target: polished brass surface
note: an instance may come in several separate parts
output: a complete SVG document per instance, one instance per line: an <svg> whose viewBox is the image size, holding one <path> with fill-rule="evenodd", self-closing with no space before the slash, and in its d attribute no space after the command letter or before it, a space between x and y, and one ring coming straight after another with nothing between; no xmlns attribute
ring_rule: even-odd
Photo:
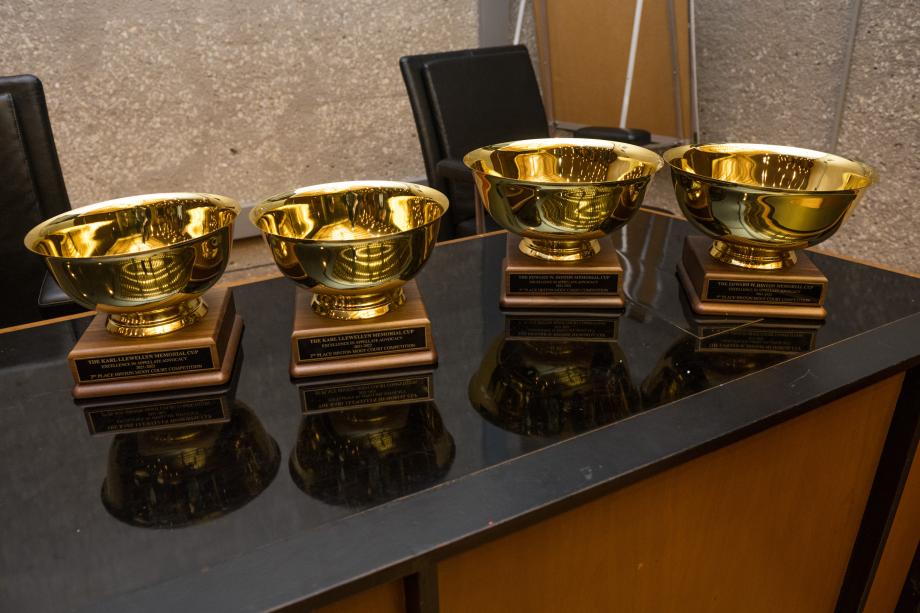
<svg viewBox="0 0 920 613"><path fill-rule="evenodd" d="M837 231L874 178L874 172L867 165L834 155L800 148L758 144L729 143L682 146L668 150L663 156L671 168L672 181L679 205L689 221L715 241L709 253L717 260L740 267L769 270L787 267L795 262L795 250L819 244Z"/></svg>
<svg viewBox="0 0 920 613"><path fill-rule="evenodd" d="M240 209L234 200L221 196L196 193L172 193L135 196L82 207L54 217L33 228L23 239L27 248L43 257L61 288L79 304L108 314L106 328L114 334L129 337L149 337L173 332L200 320L208 310L200 296L218 280L229 260L233 223Z"/></svg>
<svg viewBox="0 0 920 613"><path fill-rule="evenodd" d="M623 350L617 343L576 340L517 340L500 337L489 349L469 384L469 397L475 409L488 420L502 428L518 434L538 436L550 436L579 433L617 420L639 411L640 405L637 391L631 382Z"/></svg>
<svg viewBox="0 0 920 613"><path fill-rule="evenodd" d="M238 509L258 496L274 479L280 463L278 444L266 432L252 410L237 401L231 406L229 423L145 431L137 433L117 435L111 444L106 477L102 487L102 500L109 513L118 519L132 525L155 528L173 528L210 521Z"/></svg>
<svg viewBox="0 0 920 613"><path fill-rule="evenodd" d="M297 441L290 458L290 473L296 485L307 494L329 503L358 507L384 502L428 487L443 477L452 465L455 454L455 442L445 426L434 402L429 401L406 404L383 404L367 408L328 412L303 416Z"/></svg>
<svg viewBox="0 0 920 613"><path fill-rule="evenodd" d="M401 287L416 275L429 257L436 242L440 220L448 208L447 198L436 190L408 183L381 181L355 181L304 187L269 198L253 209L249 218L263 233L278 267L284 275L313 292L312 309L325 317L349 320L377 317L397 308L406 300Z"/></svg>
<svg viewBox="0 0 920 613"><path fill-rule="evenodd" d="M464 163L472 170L476 185L485 207L500 226L523 237L520 248L522 252L536 258L555 261L575 261L589 258L599 251L597 240L625 224L638 210L650 179L664 164L658 155L642 147L609 141L571 138L546 138L495 144L472 151L464 157Z"/></svg>

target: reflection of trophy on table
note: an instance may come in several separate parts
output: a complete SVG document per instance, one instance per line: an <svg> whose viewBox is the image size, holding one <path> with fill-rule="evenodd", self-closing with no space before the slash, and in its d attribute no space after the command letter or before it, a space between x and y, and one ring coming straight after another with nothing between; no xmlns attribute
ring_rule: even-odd
<svg viewBox="0 0 920 613"><path fill-rule="evenodd" d="M62 290L82 306L100 311L67 357L76 383L73 394L77 398L108 396L223 384L228 382L242 331L242 319L236 315L231 291L213 288L229 260L233 223L239 211L238 203L225 197L193 193L138 195L87 206L57 216L33 228L24 239L27 248L42 255Z"/></svg>
<svg viewBox="0 0 920 613"><path fill-rule="evenodd" d="M280 272L310 292L297 292L292 339L291 374L296 377L318 376L401 367L428 365L436 362L430 323L414 278L429 257L435 245L440 220L449 206L445 195L429 188L405 183L380 181L335 183L302 188L270 198L253 209L250 219L262 230Z"/></svg>
<svg viewBox="0 0 920 613"><path fill-rule="evenodd" d="M578 433L610 423L639 411L639 399L630 377L624 354L616 340L616 318L569 314L551 315L506 315L506 333L491 345L469 384L469 395L474 408L488 420L502 428L522 435L547 436Z"/></svg>
<svg viewBox="0 0 920 613"><path fill-rule="evenodd" d="M623 306L621 261L608 235L629 221L638 210L651 177L663 164L658 154L637 146L607 141L574 138L556 139L550 138L510 142L480 148L467 154L463 162L471 169L483 204L498 224L516 236L509 236L505 262L501 305L508 308L617 308Z"/></svg>
<svg viewBox="0 0 920 613"><path fill-rule="evenodd" d="M311 382L300 387L304 411L296 443L290 458L290 469L293 480L308 495L329 503L358 507L383 502L415 492L434 484L446 475L453 461L455 452L454 440L445 427L434 402L431 372L401 372L371 378L331 379Z"/></svg>
<svg viewBox="0 0 920 613"><path fill-rule="evenodd" d="M712 144L677 147L666 152L677 200L687 219L713 241L697 236L687 237L678 272L694 311L700 314L818 319L824 318L828 280L801 249L821 243L836 232L874 178L870 167L833 155L799 148L752 144Z"/></svg>
<svg viewBox="0 0 920 613"><path fill-rule="evenodd" d="M212 520L238 509L257 497L275 479L280 459L277 444L265 431L255 414L241 402L225 399L229 406L227 422L205 425L150 429L115 436L110 449L107 473L102 489L102 500L109 513L124 522L141 527L174 528ZM189 409L176 405L179 411Z"/></svg>
<svg viewBox="0 0 920 613"><path fill-rule="evenodd" d="M712 319L698 319L695 324L695 336L687 336L670 347L641 386L644 405L650 408L676 400L772 365L813 349L820 323L763 321L752 323L739 319Z"/></svg>

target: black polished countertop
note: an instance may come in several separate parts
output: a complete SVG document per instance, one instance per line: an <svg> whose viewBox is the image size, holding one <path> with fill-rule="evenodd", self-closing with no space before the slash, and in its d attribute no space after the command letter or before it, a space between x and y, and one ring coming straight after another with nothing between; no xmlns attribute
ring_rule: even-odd
<svg viewBox="0 0 920 613"><path fill-rule="evenodd" d="M625 259L627 308L619 313L504 314L498 306L505 233L439 245L418 280L431 320L440 361L436 368L383 372L343 380L291 381L288 370L295 285L282 277L233 288L246 328L232 384L223 389L76 404L65 356L89 321L81 318L0 334L0 527L0 611L261 610L305 600L315 605L390 578L753 433L916 363L920 350L920 280L814 253L813 259L830 280L826 322L758 321L693 317L674 271L689 225L677 219L643 212L612 238ZM87 416L98 430L125 426L134 415L161 426L184 415L210 416L214 423L91 435ZM383 408L373 403L384 396L394 402Z"/></svg>

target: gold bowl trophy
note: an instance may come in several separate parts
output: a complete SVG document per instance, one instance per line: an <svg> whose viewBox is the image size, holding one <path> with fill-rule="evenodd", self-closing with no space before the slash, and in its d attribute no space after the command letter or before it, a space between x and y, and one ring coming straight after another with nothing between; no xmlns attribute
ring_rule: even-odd
<svg viewBox="0 0 920 613"><path fill-rule="evenodd" d="M404 403L387 403L361 408L305 414L302 419L297 440L289 460L290 473L296 485L308 495L332 504L360 507L381 503L410 494L435 484L447 474L455 458L455 443L433 401Z"/></svg>
<svg viewBox="0 0 920 613"><path fill-rule="evenodd" d="M102 487L102 501L109 513L120 520L135 526L155 528L175 528L210 521L240 508L260 495L274 479L280 464L280 453L276 442L264 429L254 412L236 400L229 409L229 419L223 423L162 429L158 428L117 435L110 446L106 477Z"/></svg>
<svg viewBox="0 0 920 613"><path fill-rule="evenodd" d="M637 146L601 140L569 138L547 138L510 142L483 147L467 154L463 161L472 171L479 194L485 207L496 222L519 238L509 237L503 277L502 306L510 308L533 307L617 308L622 306L622 268L619 257L608 235L629 221L638 210L651 177L663 166L658 154Z"/></svg>
<svg viewBox="0 0 920 613"><path fill-rule="evenodd" d="M301 188L268 199L254 208L249 217L262 232L282 273L312 293L312 302L305 292L297 292L292 340L291 375L296 377L313 376L432 364L436 361L430 323L414 278L430 256L436 241L440 220L448 208L447 198L436 190L408 183L381 181L358 181L325 184Z"/></svg>
<svg viewBox="0 0 920 613"><path fill-rule="evenodd" d="M27 248L43 257L61 288L77 303L99 312L68 356L75 382L74 397L83 398L222 384L229 380L242 330L242 320L236 313L229 289L209 290L221 276L229 259L233 223L240 210L234 199L201 193L174 193L135 196L85 206L49 219L32 229L23 240Z"/></svg>
<svg viewBox="0 0 920 613"><path fill-rule="evenodd" d="M640 410L639 396L630 376L625 354L617 342L617 320L584 317L572 314L547 317L506 316L506 330L488 349L468 386L469 397L475 409L490 422L508 431L527 436L554 436L575 434L617 421Z"/></svg>
<svg viewBox="0 0 920 613"><path fill-rule="evenodd" d="M678 271L694 311L701 314L820 319L826 315L824 305L828 280L801 249L823 242L837 231L864 191L874 180L874 172L866 165L834 155L811 150L773 145L731 143L684 146L669 150L663 155L670 166L676 198L687 219L713 241L695 235L687 238Z"/></svg>

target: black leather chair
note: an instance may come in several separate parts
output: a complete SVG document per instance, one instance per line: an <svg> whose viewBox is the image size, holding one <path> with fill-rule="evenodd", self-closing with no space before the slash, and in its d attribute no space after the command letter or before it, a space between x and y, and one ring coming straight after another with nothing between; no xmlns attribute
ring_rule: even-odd
<svg viewBox="0 0 920 613"><path fill-rule="evenodd" d="M476 230L472 175L462 163L463 154L484 145L513 140L549 136L546 114L527 48L517 45L401 57L400 67L408 92L419 137L429 185L445 193L452 203L448 216L442 223L439 239L443 240L474 234ZM576 131L574 136L646 144L651 141L650 133L641 130L595 127L587 127Z"/></svg>
<svg viewBox="0 0 920 613"><path fill-rule="evenodd" d="M30 228L43 220L71 209L54 142L41 81L32 75L0 77L0 216L0 328L78 310L48 274L41 257L34 255L23 246L23 238Z"/></svg>

